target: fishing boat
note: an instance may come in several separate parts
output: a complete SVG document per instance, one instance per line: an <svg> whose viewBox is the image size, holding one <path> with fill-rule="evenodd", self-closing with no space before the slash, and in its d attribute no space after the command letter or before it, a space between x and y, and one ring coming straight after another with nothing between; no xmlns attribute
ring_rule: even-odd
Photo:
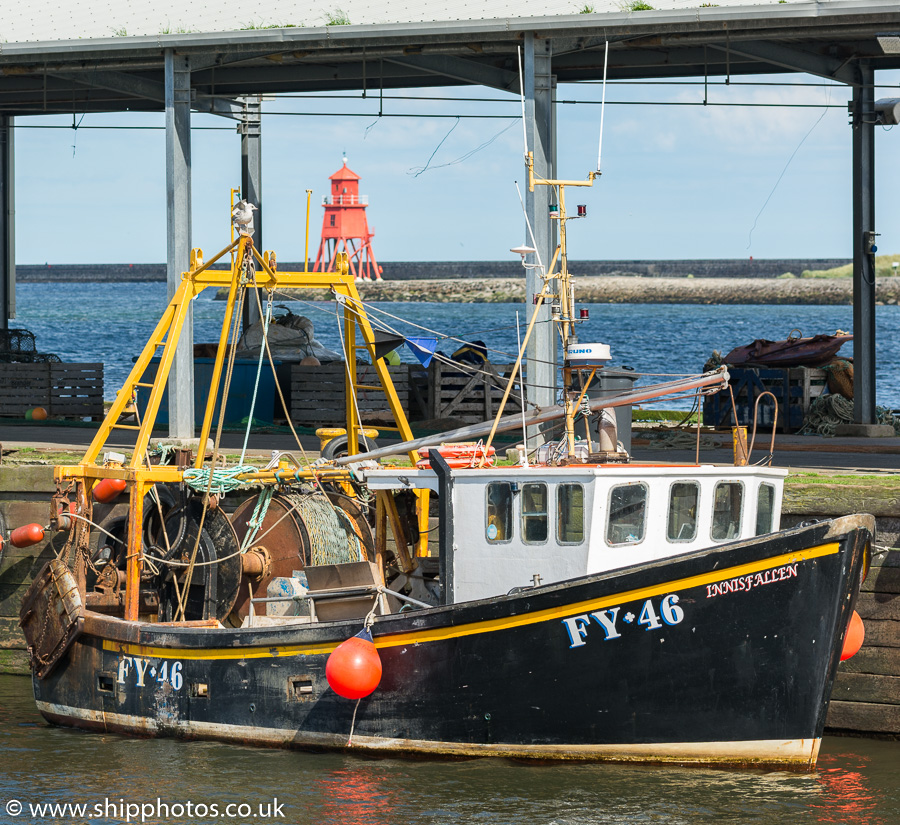
<svg viewBox="0 0 900 825"><path fill-rule="evenodd" d="M376 332L342 256L334 273L280 272L245 233L205 264L200 249L80 464L58 467L49 528L55 553L24 598L20 619L30 647L36 705L50 723L128 735L212 739L267 746L462 757L482 756L813 769L838 662L854 648L854 603L868 564L874 521L860 514L781 531L779 520L785 472L767 465L638 464L620 447L608 409L674 394L715 392L727 386L727 369L594 399L586 392L610 356L607 347L577 343L574 297L565 251L565 188L594 181L536 180L529 162L529 185L549 185L557 196L560 242L535 304L550 301L566 353L561 404L514 414L433 437L415 439L376 345ZM218 448L225 403L217 405L230 373L243 301L287 288L329 291L343 315L347 397L346 456L310 462L280 453L265 467L221 467ZM150 456L151 432L190 300L207 286L229 289L197 455L178 450ZM354 399L358 354L367 354L395 419L401 444L363 452L365 425ZM519 464L497 466L488 450L497 432L536 427L554 418L564 422L563 437L523 451ZM118 423L160 347L158 367L140 424ZM103 450L110 432L123 425L137 428L136 445L130 458ZM519 351L518 367L537 316L536 308ZM230 270L210 268L231 255ZM517 384L513 371L503 401ZM407 453L408 465L387 457Z"/></svg>

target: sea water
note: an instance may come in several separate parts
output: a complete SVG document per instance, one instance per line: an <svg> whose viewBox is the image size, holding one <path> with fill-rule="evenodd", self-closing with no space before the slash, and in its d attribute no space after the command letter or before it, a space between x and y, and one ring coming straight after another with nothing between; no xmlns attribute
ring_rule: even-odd
<svg viewBox="0 0 900 825"><path fill-rule="evenodd" d="M195 825L206 822L287 825L556 825L802 825L822 822L837 825L895 825L900 819L900 743L826 736L816 772L809 774L583 764L540 764L486 758L460 761L419 760L259 749L219 743L136 739L50 727L36 713L29 677L0 676L0 823L171 823ZM85 812L54 815L46 805L86 805Z"/></svg>
<svg viewBox="0 0 900 825"><path fill-rule="evenodd" d="M601 342L611 345L613 366L628 366L645 375L641 384L669 380L663 376L700 373L714 350L724 353L759 338L781 340L797 329L803 336L852 330L852 306L767 305L583 304L591 317L576 328L580 342ZM154 283L22 283L17 286L17 318L11 323L33 331L39 351L56 353L65 361L104 362L106 399L113 398L166 306L166 284ZM437 337L439 351L449 355L465 341L483 340L493 363L512 363L517 351L517 331L524 335L530 309L523 304L426 303L371 302L367 309L376 325L406 336ZM892 408L900 408L900 306L880 306L876 308L876 371L877 403ZM339 317L334 302L288 301L277 295L274 302L313 320L316 339L331 350L341 352ZM193 302L194 342L218 342L225 303L214 299L214 290L208 289ZM416 358L407 347L400 348L401 359L411 362ZM690 407L690 400L665 406ZM853 354L851 342L840 353Z"/></svg>

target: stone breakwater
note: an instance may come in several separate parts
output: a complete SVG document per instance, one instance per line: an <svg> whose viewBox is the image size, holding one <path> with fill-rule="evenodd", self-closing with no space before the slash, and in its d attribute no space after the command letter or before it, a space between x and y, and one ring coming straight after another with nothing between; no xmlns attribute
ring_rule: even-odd
<svg viewBox="0 0 900 825"><path fill-rule="evenodd" d="M789 273L799 275L806 270L826 270L851 263L845 259L824 258L814 259L708 259L580 261L570 258L570 270L584 276L627 275L653 277L677 277L770 278ZM94 281L104 282L166 281L166 268L164 264L54 264L34 265L18 264L17 279L26 282ZM520 261L511 256L507 261L477 261L381 262L386 280L436 280L466 278L521 278L522 270ZM301 271L303 263L279 261L281 271Z"/></svg>
<svg viewBox="0 0 900 825"><path fill-rule="evenodd" d="M785 304L848 305L852 303L852 280L848 278L826 279L686 278L636 277L622 276L590 276L575 278L578 303L622 303L723 304ZM357 285L363 300L382 301L489 303L522 302L525 296L524 278L468 278L464 279L385 281ZM900 276L876 279L876 302L896 305L900 299Z"/></svg>

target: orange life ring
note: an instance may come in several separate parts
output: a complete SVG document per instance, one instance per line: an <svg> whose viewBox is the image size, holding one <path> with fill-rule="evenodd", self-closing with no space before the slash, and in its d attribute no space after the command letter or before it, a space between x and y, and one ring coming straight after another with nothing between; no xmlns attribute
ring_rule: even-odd
<svg viewBox="0 0 900 825"><path fill-rule="evenodd" d="M430 450L437 450L451 468L456 469L468 468L480 465L483 457L485 467L494 466L496 449L492 446L485 449L483 444L456 444L442 445L438 447L425 448L420 452L424 455L415 465L420 469L427 469L431 467L429 456Z"/></svg>

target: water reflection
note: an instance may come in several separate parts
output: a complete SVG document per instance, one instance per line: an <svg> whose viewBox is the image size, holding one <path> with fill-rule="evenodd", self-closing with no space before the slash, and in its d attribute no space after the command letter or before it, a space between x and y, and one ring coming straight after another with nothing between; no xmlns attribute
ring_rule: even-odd
<svg viewBox="0 0 900 825"><path fill-rule="evenodd" d="M870 825L883 820L878 815L879 800L869 783L866 774L872 770L871 759L861 754L845 751L839 754L831 754L820 760L817 778L821 791L819 797L810 807L815 810L817 822L845 825Z"/></svg>
<svg viewBox="0 0 900 825"><path fill-rule="evenodd" d="M324 774L318 783L323 799L317 820L324 825L335 823L342 825L379 825L397 822L397 809L392 796L400 790L364 763Z"/></svg>
<svg viewBox="0 0 900 825"><path fill-rule="evenodd" d="M217 818L216 823L280 822L295 825L469 825L480 823L511 825L659 825L782 825L798 823L840 823L844 825L886 825L900 821L900 792L895 778L900 767L900 743L847 739L826 739L817 774L762 773L583 764L537 765L486 759L448 762L366 758L341 754L318 754L248 748L215 743L133 739L50 728L38 719L27 678L0 677L0 825L32 821L3 816L5 801L110 802L215 804L242 803L253 806L254 816ZM263 819L256 815L259 805L269 806L275 798L285 807L282 818ZM203 823L213 819L148 817L147 822ZM123 822L116 818L65 819L42 822Z"/></svg>

